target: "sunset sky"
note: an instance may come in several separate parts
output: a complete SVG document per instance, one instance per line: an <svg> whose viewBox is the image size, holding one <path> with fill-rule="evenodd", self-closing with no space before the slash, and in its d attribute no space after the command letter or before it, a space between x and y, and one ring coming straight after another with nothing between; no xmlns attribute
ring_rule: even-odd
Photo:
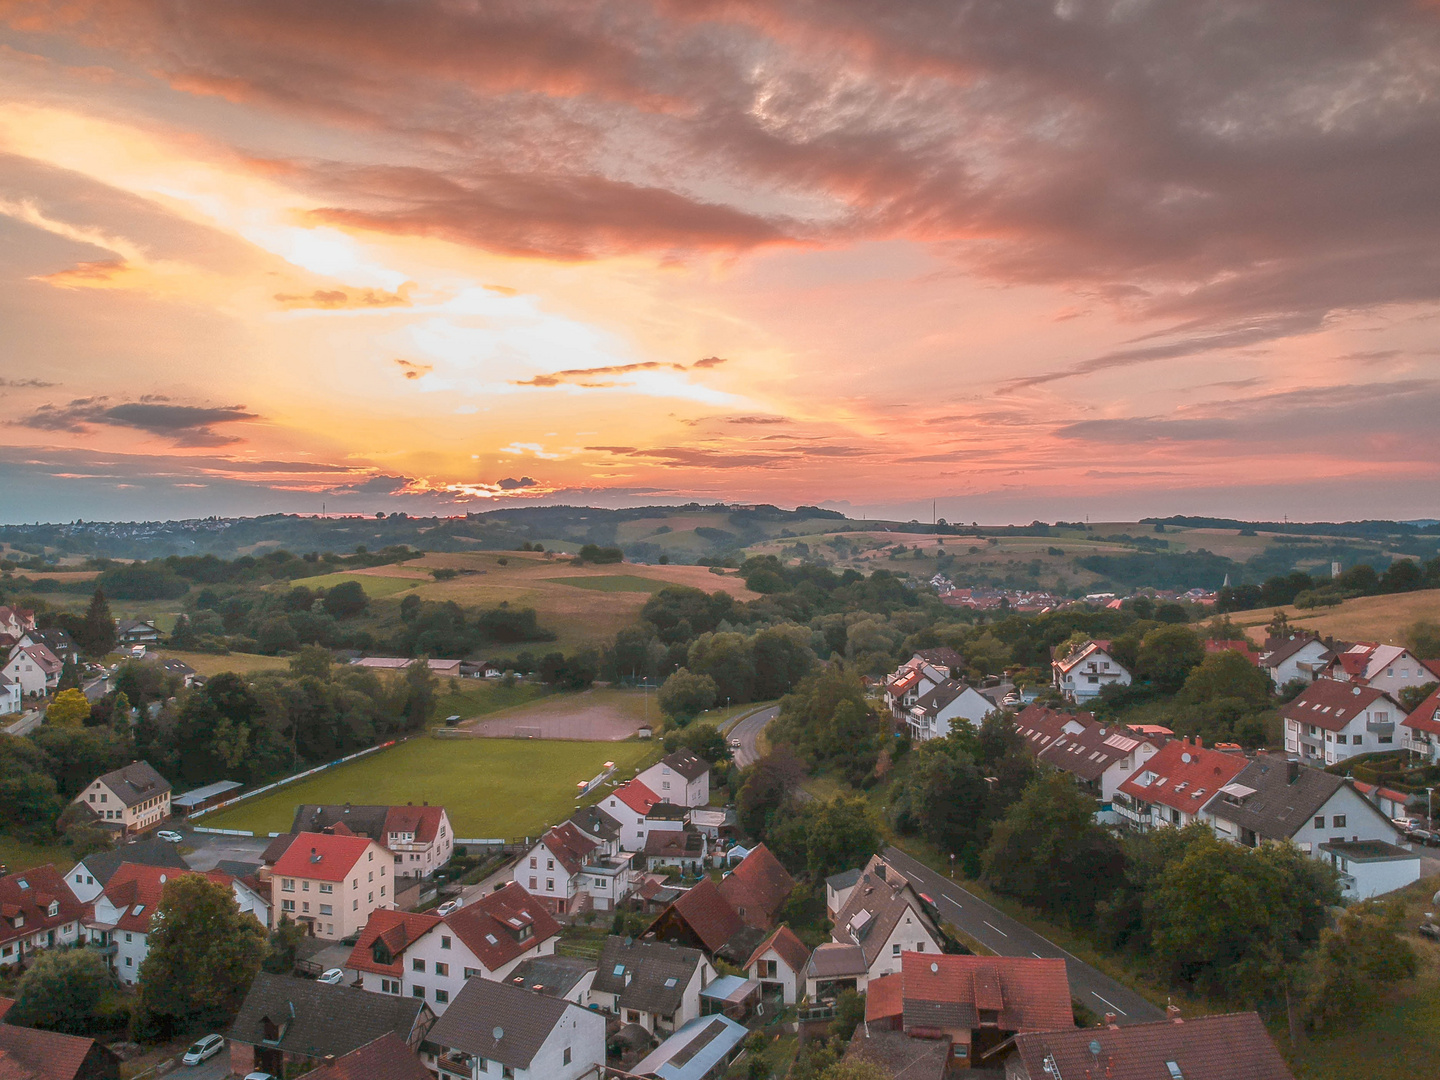
<svg viewBox="0 0 1440 1080"><path fill-rule="evenodd" d="M997 521L1183 513L1302 519L1440 516L1440 3L1198 0L582 0L0 0L0 521L333 511L456 513L536 500L612 506L688 500L826 504L858 514Z"/></svg>

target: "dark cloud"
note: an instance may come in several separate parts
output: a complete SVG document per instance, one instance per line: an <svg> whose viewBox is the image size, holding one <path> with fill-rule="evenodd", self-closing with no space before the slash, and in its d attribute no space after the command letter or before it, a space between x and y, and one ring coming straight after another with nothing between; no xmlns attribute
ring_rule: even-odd
<svg viewBox="0 0 1440 1080"><path fill-rule="evenodd" d="M433 365L398 358L393 361L401 370L406 380L416 380L434 371Z"/></svg>
<svg viewBox="0 0 1440 1080"><path fill-rule="evenodd" d="M73 399L64 405L42 404L29 415L13 422L34 429L82 434L90 432L95 424L132 428L169 439L178 447L218 447L243 441L240 437L214 431L214 425L259 418L241 406L206 407L171 404L163 395L149 395L136 401L114 404L105 396Z"/></svg>
<svg viewBox="0 0 1440 1080"><path fill-rule="evenodd" d="M0 388L9 389L52 388L58 384L41 380L36 378L16 379L0 378Z"/></svg>
<svg viewBox="0 0 1440 1080"><path fill-rule="evenodd" d="M726 423L738 425L762 425L783 424L791 422L786 418L778 416L754 415L727 417Z"/></svg>
<svg viewBox="0 0 1440 1080"><path fill-rule="evenodd" d="M518 479L508 477L498 481L497 486L503 490L509 491L520 490L534 487L538 485L538 481L528 476L524 476Z"/></svg>

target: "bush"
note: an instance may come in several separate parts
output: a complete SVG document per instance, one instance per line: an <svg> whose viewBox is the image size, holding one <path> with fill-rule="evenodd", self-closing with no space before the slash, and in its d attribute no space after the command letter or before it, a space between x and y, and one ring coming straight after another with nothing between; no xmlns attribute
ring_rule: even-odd
<svg viewBox="0 0 1440 1080"><path fill-rule="evenodd" d="M582 545L578 557L582 561L597 564L611 564L623 562L624 556L623 551L617 547L601 547L593 543Z"/></svg>
<svg viewBox="0 0 1440 1080"><path fill-rule="evenodd" d="M714 679L708 674L695 674L682 666L667 678L657 695L660 708L665 715L678 722L685 723L715 705L717 689Z"/></svg>

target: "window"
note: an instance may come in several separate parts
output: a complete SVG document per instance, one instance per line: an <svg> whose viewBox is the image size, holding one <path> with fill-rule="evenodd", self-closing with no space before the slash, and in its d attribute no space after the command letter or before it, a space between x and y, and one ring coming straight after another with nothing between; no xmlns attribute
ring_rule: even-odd
<svg viewBox="0 0 1440 1080"><path fill-rule="evenodd" d="M132 941L132 934L128 932L125 935L125 941L128 943Z"/></svg>
<svg viewBox="0 0 1440 1080"><path fill-rule="evenodd" d="M554 871L554 859L547 859L547 871Z"/></svg>
<svg viewBox="0 0 1440 1080"><path fill-rule="evenodd" d="M1346 827L1346 815L1335 815L1333 818L1333 828L1342 828Z"/></svg>
<svg viewBox="0 0 1440 1080"><path fill-rule="evenodd" d="M358 911L358 898L352 901L352 911Z"/></svg>
<svg viewBox="0 0 1440 1080"><path fill-rule="evenodd" d="M289 892L295 892L295 883L294 879L290 879L282 879L282 891Z"/></svg>
<svg viewBox="0 0 1440 1080"><path fill-rule="evenodd" d="M333 916L333 909L332 905L322 904L319 907L319 914L323 916Z"/></svg>
<svg viewBox="0 0 1440 1080"><path fill-rule="evenodd" d="M1319 829L1323 829L1325 825L1325 819L1323 815L1315 817L1314 824L1315 828Z"/></svg>
<svg viewBox="0 0 1440 1080"><path fill-rule="evenodd" d="M448 1002L448 991L437 988L434 994L435 1001L442 1004Z"/></svg>
<svg viewBox="0 0 1440 1080"><path fill-rule="evenodd" d="M302 903L302 912L307 913L310 911L310 905L308 901Z"/></svg>
<svg viewBox="0 0 1440 1080"><path fill-rule="evenodd" d="M435 962L433 966L434 973L438 976L444 977L448 977L448 964L441 962Z"/></svg>
<svg viewBox="0 0 1440 1080"><path fill-rule="evenodd" d="M897 957L901 955L901 948L902 948L900 943L896 943L892 945L892 956L897 956Z"/></svg>
<svg viewBox="0 0 1440 1080"><path fill-rule="evenodd" d="M374 855L373 850L367 852L367 861L373 862Z"/></svg>
<svg viewBox="0 0 1440 1080"><path fill-rule="evenodd" d="M448 936L441 936L441 948L447 950L451 948L451 938Z"/></svg>
<svg viewBox="0 0 1440 1080"><path fill-rule="evenodd" d="M295 900L284 899L282 902L282 911L294 913L295 909Z"/></svg>
<svg viewBox="0 0 1440 1080"><path fill-rule="evenodd" d="M529 889L533 891L537 889L537 878L533 876L529 877Z"/></svg>
<svg viewBox="0 0 1440 1080"><path fill-rule="evenodd" d="M481 969L466 967L463 970L464 979L468 979L481 977L483 973Z"/></svg>
<svg viewBox="0 0 1440 1080"><path fill-rule="evenodd" d="M421 986L412 986L412 996L416 998L425 998L425 989Z"/></svg>
<svg viewBox="0 0 1440 1080"><path fill-rule="evenodd" d="M386 895L386 886L382 885L380 891L382 898Z"/></svg>
<svg viewBox="0 0 1440 1080"><path fill-rule="evenodd" d="M572 1052L570 1047L566 1047L563 1052L563 1057L562 1064L567 1066L571 1063L572 1057Z"/></svg>
<svg viewBox="0 0 1440 1080"><path fill-rule="evenodd" d="M538 859L532 856L529 860L529 868L536 869L538 865Z"/></svg>
<svg viewBox="0 0 1440 1080"><path fill-rule="evenodd" d="M923 953L924 949L924 941L917 941L915 947L915 951L918 953Z"/></svg>
<svg viewBox="0 0 1440 1080"><path fill-rule="evenodd" d="M126 966L128 967L133 965L133 958L128 955L125 959Z"/></svg>
<svg viewBox="0 0 1440 1080"><path fill-rule="evenodd" d="M426 970L425 966L425 962L423 958L412 958L412 971L423 972Z"/></svg>
<svg viewBox="0 0 1440 1080"><path fill-rule="evenodd" d="M333 894L333 884L327 883L321 883L319 886L319 892L323 894Z"/></svg>
<svg viewBox="0 0 1440 1080"><path fill-rule="evenodd" d="M302 891L308 892L310 889L310 881L305 879L302 883Z"/></svg>
<svg viewBox="0 0 1440 1080"><path fill-rule="evenodd" d="M546 891L554 891L554 879L546 879Z"/></svg>

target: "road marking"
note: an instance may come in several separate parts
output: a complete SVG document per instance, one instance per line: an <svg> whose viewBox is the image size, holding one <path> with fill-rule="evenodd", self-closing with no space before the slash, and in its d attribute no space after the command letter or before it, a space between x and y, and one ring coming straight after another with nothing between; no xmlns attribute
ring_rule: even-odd
<svg viewBox="0 0 1440 1080"><path fill-rule="evenodd" d="M983 924L1003 936L1008 938L1008 934L986 921L982 920Z"/></svg>
<svg viewBox="0 0 1440 1080"><path fill-rule="evenodd" d="M1091 993L1106 1005L1117 1012L1118 1014L1128 1016L1128 1013L1096 992L1092 990Z"/></svg>

